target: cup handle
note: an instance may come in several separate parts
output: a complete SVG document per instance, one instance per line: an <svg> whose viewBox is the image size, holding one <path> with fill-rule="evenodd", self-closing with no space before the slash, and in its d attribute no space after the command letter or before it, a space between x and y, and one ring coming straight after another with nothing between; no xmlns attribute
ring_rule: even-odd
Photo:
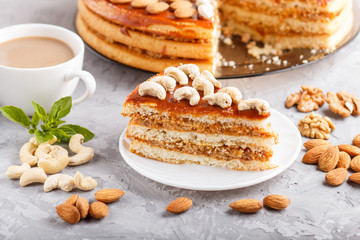
<svg viewBox="0 0 360 240"><path fill-rule="evenodd" d="M87 99L91 96L92 96L95 91L96 87L96 82L93 76L89 72L82 70L79 71L74 71L67 73L65 77L65 81L69 81L76 77L78 77L84 82L86 86L86 90L84 94L78 98L73 100L71 104L76 105L86 100Z"/></svg>

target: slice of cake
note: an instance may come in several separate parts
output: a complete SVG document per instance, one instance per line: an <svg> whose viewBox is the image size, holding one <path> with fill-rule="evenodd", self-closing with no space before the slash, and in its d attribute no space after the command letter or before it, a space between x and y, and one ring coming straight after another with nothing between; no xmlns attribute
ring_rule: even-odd
<svg viewBox="0 0 360 240"><path fill-rule="evenodd" d="M127 97L121 115L131 117L127 130L127 137L132 138L132 142L130 146L130 151L141 156L170 163L194 163L204 165L224 167L236 170L254 171L271 169L278 166L270 162L273 153L272 146L277 143L278 136L272 129L269 121L270 111L269 103L260 99L251 99L243 100L241 92L237 88L231 87L221 88L221 84L213 76L210 72L205 70L200 73L198 66L190 63L176 67L168 67L164 71L141 84Z"/></svg>

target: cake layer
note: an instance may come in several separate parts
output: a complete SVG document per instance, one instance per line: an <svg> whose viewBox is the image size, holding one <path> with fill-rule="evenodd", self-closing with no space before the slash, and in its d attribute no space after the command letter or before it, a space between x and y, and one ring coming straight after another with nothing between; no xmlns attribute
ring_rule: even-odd
<svg viewBox="0 0 360 240"><path fill-rule="evenodd" d="M222 108L216 105L210 105L207 101L203 100L204 94L202 90L198 90L200 98L199 102L193 106L190 105L188 100L184 99L179 101L174 98L174 92L183 86L178 84L172 92L168 92L164 100L161 100L155 97L147 96L146 95L142 96L139 93L139 84L136 88L127 98L123 110L124 114L131 117L135 114L144 115L156 115L160 117L164 113L166 118L172 117L176 118L179 117L186 118L187 115L198 118L195 120L209 124L214 124L225 119L225 124L228 122L244 120L251 121L251 124L258 127L265 127L269 126L269 122L265 120L270 116L270 111L263 115L260 115L256 109L252 109L240 111L239 112L237 104L233 104L228 108ZM187 86L192 86L192 81L190 78ZM220 89L214 87L214 94ZM162 73L155 76L161 76L164 74ZM136 111L132 108L136 107Z"/></svg>
<svg viewBox="0 0 360 240"><path fill-rule="evenodd" d="M324 34L322 35L311 35L293 34L288 36L284 35L274 34L265 34L259 32L255 29L248 26L248 25L239 23L232 20L227 21L226 25L231 29L234 34L241 35L246 35L248 34L252 37L250 38L270 45L277 49L289 49L300 48L323 49L328 49L332 50L335 48L345 39L352 28L353 22L353 17L349 17L347 20L337 32L331 35Z"/></svg>
<svg viewBox="0 0 360 240"><path fill-rule="evenodd" d="M273 151L267 151L263 150L253 151L249 148L243 148L235 145L231 146L220 146L202 145L194 144L190 142L185 143L183 142L170 142L166 141L162 142L153 141L149 141L137 138L133 138L137 141L143 142L147 144L161 148L167 149L190 154L195 155L202 155L213 158L219 160L230 160L235 159L251 161L252 160L263 161L269 161L273 154Z"/></svg>
<svg viewBox="0 0 360 240"><path fill-rule="evenodd" d="M132 137L141 139L147 141L155 141L165 143L183 143L187 144L190 143L198 145L208 146L212 147L231 146L236 146L240 147L244 149L248 148L255 152L258 151L263 151L272 152L271 148L275 143L273 138L249 137L251 136L239 135L209 134L194 132L187 132L171 131L164 129L154 129L142 126L129 124L127 131L127 137Z"/></svg>
<svg viewBox="0 0 360 240"><path fill-rule="evenodd" d="M270 162L267 162L255 160L251 160L251 161L235 159L227 160L220 160L203 155L195 155L181 152L174 150L170 150L151 145L141 141L133 140L130 146L130 151L138 155L156 160L165 162L178 164L187 163L193 163L203 165L221 167L242 171L247 171L266 170L271 169L277 167L277 165Z"/></svg>
<svg viewBox="0 0 360 240"><path fill-rule="evenodd" d="M205 39L186 39L176 38L169 36L158 35L153 33L144 32L133 29L117 24L111 22L94 13L86 7L83 1L79 1L78 4L79 13L83 19L86 19L86 24L92 28L92 30L115 42L118 42L122 44L160 54L165 56L186 58L199 59L206 59L213 58L216 52L217 46L213 38ZM215 28L214 31L218 31Z"/></svg>
<svg viewBox="0 0 360 240"><path fill-rule="evenodd" d="M290 36L298 33L302 36L311 36L322 37L320 35L326 35L328 36L338 31L347 20L352 13L352 1L342 1L344 2L348 2L339 14L331 19L322 17L318 19L309 19L305 17L295 17L291 15L287 15L283 16L279 15L270 15L265 12L262 12L257 9L251 10L226 2L221 5L221 10L223 13L225 21L228 19L240 24L254 29L262 35L271 34Z"/></svg>
<svg viewBox="0 0 360 240"><path fill-rule="evenodd" d="M262 0L224 0L225 3L232 5L238 6L247 11L254 12L259 12L263 13L267 15L272 15L277 16L283 18L292 18L303 19L303 21L307 21L322 20L323 22L330 21L334 18L338 16L345 6L349 0L306 0L280 0L276 1Z"/></svg>
<svg viewBox="0 0 360 240"><path fill-rule="evenodd" d="M214 132L219 131L220 133L222 128L230 131L235 128L243 128L247 135L253 132L252 135L267 138L272 138L276 143L278 140L278 136L271 127L267 119L262 120L237 117L223 117L219 114L218 116L215 111L211 114L203 116L199 116L199 114L195 114L183 112L174 106L178 111L160 111L154 106L148 106L151 104L144 103L136 105L129 103L125 103L122 111L122 115L134 118L147 119L157 122L171 122L171 126L176 124L188 126L200 126L204 129L212 128Z"/></svg>
<svg viewBox="0 0 360 240"><path fill-rule="evenodd" d="M135 125L147 127L155 129L165 129L171 131L177 131L181 132L188 131L188 132L195 131L199 133L216 134L220 133L226 135L242 135L258 137L265 138L270 138L274 139L274 134L272 130L268 128L255 128L250 124L243 125L240 120L239 122L236 121L232 124L222 124L218 123L214 124L206 124L198 123L189 118L189 120L185 122L185 121L178 119L169 119L167 118L162 120L145 118L146 119L133 117L130 121L129 125Z"/></svg>
<svg viewBox="0 0 360 240"><path fill-rule="evenodd" d="M76 21L76 27L79 34L85 42L98 52L111 59L124 64L137 68L149 71L158 72L162 71L166 67L179 65L181 63L195 63L203 70L215 71L213 63L213 59L202 60L181 58L159 58L153 57L147 54L142 51L137 51L134 49L129 49L129 47L125 45L115 43L110 40L110 41L105 40L105 38L94 32L88 27L79 14L78 15Z"/></svg>
<svg viewBox="0 0 360 240"><path fill-rule="evenodd" d="M216 21L215 17L209 20L199 19L196 14L193 18L179 19L175 17L173 12L167 11L155 15L149 14L142 8L135 8L131 7L130 3L126 4L113 4L106 0L80 0L92 11L103 18L120 25L143 31L175 37L197 39L212 39L214 36L214 25Z"/></svg>

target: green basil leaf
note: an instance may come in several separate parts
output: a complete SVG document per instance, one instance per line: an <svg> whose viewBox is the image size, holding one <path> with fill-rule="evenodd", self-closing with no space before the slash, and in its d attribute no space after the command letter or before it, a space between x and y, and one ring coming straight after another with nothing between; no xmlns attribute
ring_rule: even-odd
<svg viewBox="0 0 360 240"><path fill-rule="evenodd" d="M59 127L59 128L64 130L64 128L73 130L75 133L82 134L84 136L84 140L85 142L91 140L95 135L89 130L78 125L67 124ZM74 135L73 133L71 136Z"/></svg>
<svg viewBox="0 0 360 240"><path fill-rule="evenodd" d="M40 143L43 143L53 139L53 134L49 132L43 133L42 131L38 130L35 131L35 136Z"/></svg>
<svg viewBox="0 0 360 240"><path fill-rule="evenodd" d="M32 117L31 122L31 124L34 129L37 129L37 126L40 121L40 117L38 113L39 112L35 112Z"/></svg>
<svg viewBox="0 0 360 240"><path fill-rule="evenodd" d="M50 129L50 131L48 132L50 132L57 137L57 139L61 141L62 142L68 142L70 138L70 137L64 130L57 128L52 128L54 129Z"/></svg>
<svg viewBox="0 0 360 240"><path fill-rule="evenodd" d="M0 111L4 117L8 118L8 119L25 127L29 129L30 125L30 118L26 115L22 109L12 106L2 106L4 107L0 107Z"/></svg>
<svg viewBox="0 0 360 240"><path fill-rule="evenodd" d="M39 116L42 121L45 122L47 121L47 114L43 107L34 101L32 101L32 104L35 110L35 111Z"/></svg>
<svg viewBox="0 0 360 240"><path fill-rule="evenodd" d="M61 105L53 105L49 113L49 115L47 125L51 127L52 124L56 121L60 111L61 111Z"/></svg>
<svg viewBox="0 0 360 240"><path fill-rule="evenodd" d="M60 125L66 122L67 121L56 120L58 121L53 122L51 125L52 128L56 128Z"/></svg>
<svg viewBox="0 0 360 240"><path fill-rule="evenodd" d="M65 126L67 125L63 125L61 126L57 129L63 130L66 134L67 136L62 135L60 139L61 139L62 142L69 142L71 137L72 136L76 134L76 133L72 128Z"/></svg>
<svg viewBox="0 0 360 240"><path fill-rule="evenodd" d="M64 117L69 114L72 106L72 98L69 96L67 97L62 98L54 103L50 110L49 115L49 119L51 115L53 120L57 120Z"/></svg>
<svg viewBox="0 0 360 240"><path fill-rule="evenodd" d="M63 125L58 128L59 129L63 130L68 136L70 136L75 135L76 133L72 128L67 126L68 125Z"/></svg>

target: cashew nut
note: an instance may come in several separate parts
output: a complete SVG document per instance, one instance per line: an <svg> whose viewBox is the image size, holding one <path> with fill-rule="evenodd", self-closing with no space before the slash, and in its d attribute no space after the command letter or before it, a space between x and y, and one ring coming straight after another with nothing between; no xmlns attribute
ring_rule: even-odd
<svg viewBox="0 0 360 240"><path fill-rule="evenodd" d="M164 70L164 75L167 76L174 78L180 85L187 85L188 83L188 78L186 74L181 70L175 67L169 67Z"/></svg>
<svg viewBox="0 0 360 240"><path fill-rule="evenodd" d="M188 99L191 106L197 105L200 99L200 96L198 92L195 88L187 86L179 88L174 92L174 98L177 100Z"/></svg>
<svg viewBox="0 0 360 240"><path fill-rule="evenodd" d="M227 108L231 106L232 102L232 100L229 94L224 92L216 92L218 93L208 95L202 98L203 100L208 101L208 104L213 105L217 105L221 107L222 108Z"/></svg>
<svg viewBox="0 0 360 240"><path fill-rule="evenodd" d="M203 90L204 92L204 96L206 96L214 93L214 85L208 80L204 78L200 77L196 77L193 82L192 85L195 89L199 90Z"/></svg>
<svg viewBox="0 0 360 240"><path fill-rule="evenodd" d="M50 152L39 159L38 163L38 167L42 168L47 174L54 174L59 172L65 168L68 164L69 163L69 159L67 150L60 146L51 146L50 148Z"/></svg>
<svg viewBox="0 0 360 240"><path fill-rule="evenodd" d="M198 13L201 18L206 19L211 19L214 15L214 9L212 5L210 4L200 4L202 5L198 5Z"/></svg>
<svg viewBox="0 0 360 240"><path fill-rule="evenodd" d="M258 99L254 98L252 99L248 99L241 101L238 105L238 110L241 111L251 109L257 109L260 115L265 115L270 112L270 107L269 103L261 99Z"/></svg>
<svg viewBox="0 0 360 240"><path fill-rule="evenodd" d="M69 147L76 155L73 156L69 158L69 162L68 165L71 166L75 166L80 165L86 163L92 159L93 159L94 155L94 149L89 147L86 147L82 145L84 137L80 134L76 134L71 137L71 138L69 142Z"/></svg>
<svg viewBox="0 0 360 240"><path fill-rule="evenodd" d="M176 80L173 78L169 76L156 76L152 78L148 81L158 83L164 87L166 91L173 91L175 89L176 85Z"/></svg>
<svg viewBox="0 0 360 240"><path fill-rule="evenodd" d="M198 66L194 64L187 64L183 65L176 67L181 70L188 76L192 79L193 79L198 76L200 75L200 71Z"/></svg>
<svg viewBox="0 0 360 240"><path fill-rule="evenodd" d="M28 163L24 163L20 166L12 166L8 167L8 168L6 172L6 176L10 179L19 179L21 176L26 170L31 168L29 164Z"/></svg>
<svg viewBox="0 0 360 240"><path fill-rule="evenodd" d="M19 156L21 161L24 163L27 163L31 165L31 166L35 165L38 161L38 159L34 154L37 148L36 147L33 143L29 142L27 143L26 143L21 147Z"/></svg>
<svg viewBox="0 0 360 240"><path fill-rule="evenodd" d="M30 143L33 143L37 148L40 144L40 143L37 139L36 137L31 137L29 140Z"/></svg>
<svg viewBox="0 0 360 240"><path fill-rule="evenodd" d="M239 104L242 100L242 94L238 88L234 87L226 87L221 89L217 92L223 92L228 93L231 97L234 103Z"/></svg>
<svg viewBox="0 0 360 240"><path fill-rule="evenodd" d="M54 189L59 188L64 191L68 191L67 192L71 191L74 187L74 181L73 177L70 176L65 174L56 174L47 178L44 184L44 191L47 192L48 192Z"/></svg>
<svg viewBox="0 0 360 240"><path fill-rule="evenodd" d="M207 70L203 70L200 76L203 78L207 79L208 80L217 88L221 88L221 83L217 80L215 78L211 72Z"/></svg>
<svg viewBox="0 0 360 240"><path fill-rule="evenodd" d="M20 185L23 186L23 187L33 183L43 183L46 181L47 177L47 176L43 169L42 169L38 167L33 167L35 168L30 168L24 171L20 178Z"/></svg>
<svg viewBox="0 0 360 240"><path fill-rule="evenodd" d="M53 145L57 140L56 136L53 136L53 139L50 140L45 143L47 143L51 145Z"/></svg>
<svg viewBox="0 0 360 240"><path fill-rule="evenodd" d="M147 81L140 84L139 89L139 93L141 96L145 96L146 95L156 97L160 99L160 100L164 100L166 97L166 92L164 88L164 87L157 83L149 81Z"/></svg>
<svg viewBox="0 0 360 240"><path fill-rule="evenodd" d="M51 151L50 149L51 145L48 143L41 143L38 147L35 152L35 156L37 159L37 160L47 155L49 155L47 154Z"/></svg>
<svg viewBox="0 0 360 240"><path fill-rule="evenodd" d="M84 178L83 174L79 173L81 172L76 172L75 176L74 177L75 186L81 190L86 191L88 191L94 189L97 185L97 181L91 177L88 177L90 176Z"/></svg>
<svg viewBox="0 0 360 240"><path fill-rule="evenodd" d="M70 150L75 153L79 153L82 149L84 146L82 145L84 141L84 136L80 134L75 134L70 138L69 145Z"/></svg>

